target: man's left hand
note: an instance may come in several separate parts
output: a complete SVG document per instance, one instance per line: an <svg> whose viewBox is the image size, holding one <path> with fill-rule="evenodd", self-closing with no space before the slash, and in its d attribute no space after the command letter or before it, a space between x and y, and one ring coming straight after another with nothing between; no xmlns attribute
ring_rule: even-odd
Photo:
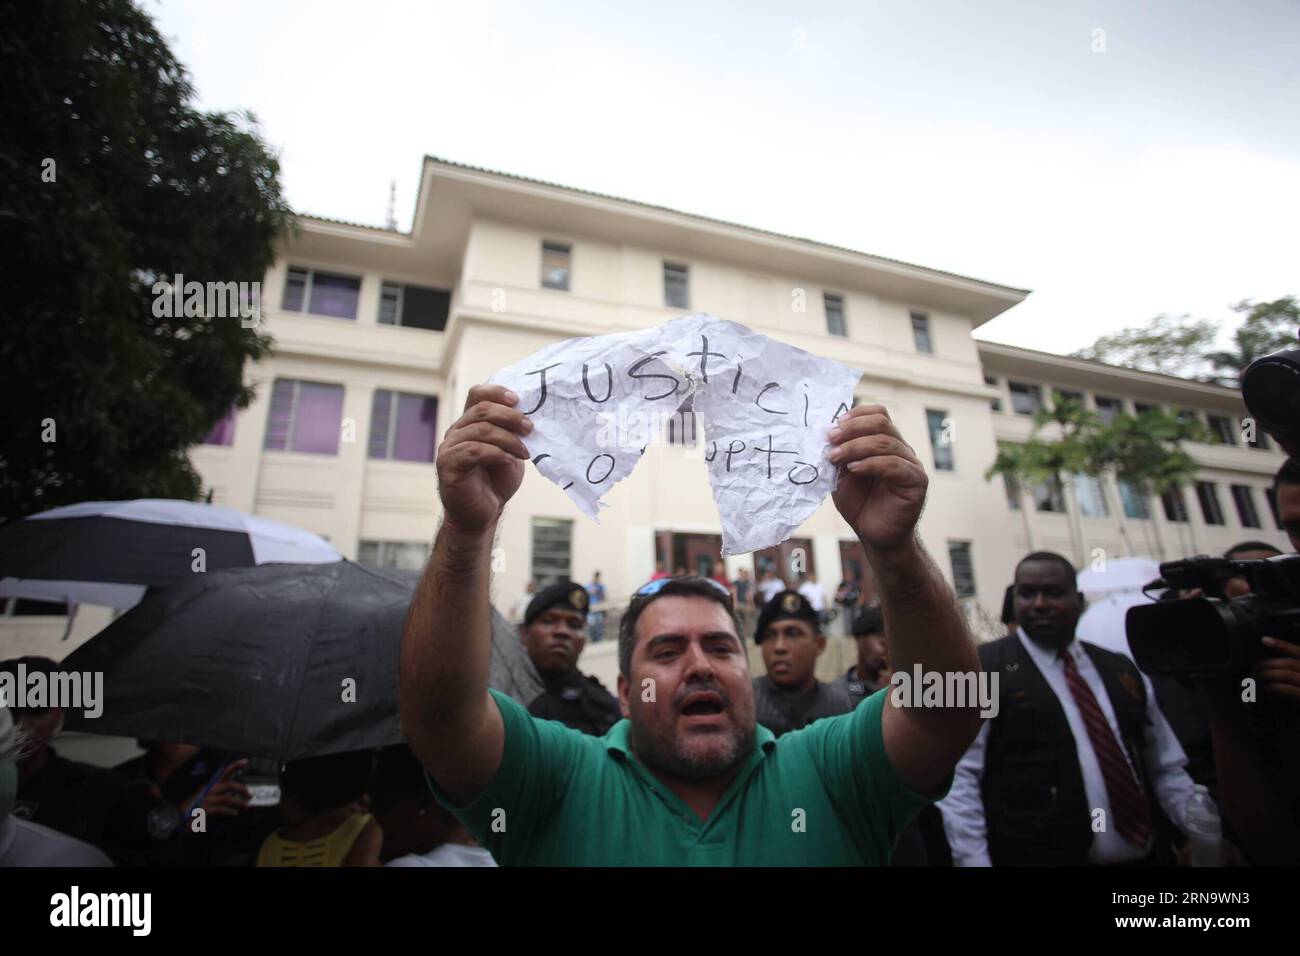
<svg viewBox="0 0 1300 956"><path fill-rule="evenodd" d="M833 446L829 458L840 470L838 483L832 497L841 514L854 530L864 546L878 552L896 549L911 542L926 497L928 478L914 451L903 439L882 405L866 405L850 409L830 431L829 439Z"/></svg>

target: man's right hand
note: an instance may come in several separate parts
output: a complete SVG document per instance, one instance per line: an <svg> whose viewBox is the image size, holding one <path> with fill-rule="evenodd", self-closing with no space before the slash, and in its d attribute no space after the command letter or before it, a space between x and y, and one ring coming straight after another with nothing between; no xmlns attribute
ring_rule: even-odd
<svg viewBox="0 0 1300 956"><path fill-rule="evenodd" d="M437 455L438 485L446 522L453 530L466 534L477 534L490 529L522 482L525 461L531 458L520 437L533 431L533 422L515 407L519 400L515 393L499 385L477 385L470 389L463 414L447 433Z"/></svg>

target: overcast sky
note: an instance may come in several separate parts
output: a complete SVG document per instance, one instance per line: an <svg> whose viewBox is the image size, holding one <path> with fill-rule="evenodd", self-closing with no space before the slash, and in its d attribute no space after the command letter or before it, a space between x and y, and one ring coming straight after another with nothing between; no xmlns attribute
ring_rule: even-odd
<svg viewBox="0 0 1300 956"><path fill-rule="evenodd" d="M1300 293L1300 0L1125 0L1059 3L938 0L827 3L585 2L392 2L388 0L142 0L191 73L204 109L252 109L282 159L286 195L299 211L382 226L393 179L398 223L408 229L424 154L788 233L1035 291L1025 302L982 328L980 337L1061 353L1165 311L1229 320L1228 303Z"/></svg>

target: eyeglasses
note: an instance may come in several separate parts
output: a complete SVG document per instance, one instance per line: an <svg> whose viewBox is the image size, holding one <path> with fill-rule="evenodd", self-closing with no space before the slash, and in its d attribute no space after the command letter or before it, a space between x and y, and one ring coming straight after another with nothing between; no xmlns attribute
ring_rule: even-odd
<svg viewBox="0 0 1300 956"><path fill-rule="evenodd" d="M691 575L693 576L667 577L651 581L644 585L634 593L634 597L648 597L656 594L667 585L674 582L703 582L711 586L730 603L731 597L731 590L714 579Z"/></svg>

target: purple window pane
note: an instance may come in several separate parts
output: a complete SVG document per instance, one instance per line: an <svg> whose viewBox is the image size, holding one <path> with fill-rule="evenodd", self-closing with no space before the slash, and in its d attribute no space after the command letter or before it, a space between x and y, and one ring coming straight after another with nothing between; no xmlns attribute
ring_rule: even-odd
<svg viewBox="0 0 1300 956"><path fill-rule="evenodd" d="M307 274L304 270L291 268L288 272L282 305L284 311L301 311L302 307L307 278Z"/></svg>
<svg viewBox="0 0 1300 956"><path fill-rule="evenodd" d="M360 282L356 278L317 272L312 279L309 311L314 314L349 319L356 319Z"/></svg>
<svg viewBox="0 0 1300 956"><path fill-rule="evenodd" d="M340 435L341 415L343 404L343 386L301 382L294 425L292 445L293 451L333 455L337 454Z"/></svg>
<svg viewBox="0 0 1300 956"><path fill-rule="evenodd" d="M292 417L294 388L294 380L277 379L274 385L264 447L271 450L284 450L288 449L289 428Z"/></svg>
<svg viewBox="0 0 1300 956"><path fill-rule="evenodd" d="M236 410L232 407L215 425L203 441L204 444L227 446L232 445L235 427Z"/></svg>
<svg viewBox="0 0 1300 956"><path fill-rule="evenodd" d="M372 459L388 459L388 438L390 430L391 412L393 392L386 390L375 390L372 401L371 426L368 457Z"/></svg>
<svg viewBox="0 0 1300 956"><path fill-rule="evenodd" d="M407 461L430 462L434 457L436 418L436 399L432 397L402 393L398 395L396 431L393 458Z"/></svg>

